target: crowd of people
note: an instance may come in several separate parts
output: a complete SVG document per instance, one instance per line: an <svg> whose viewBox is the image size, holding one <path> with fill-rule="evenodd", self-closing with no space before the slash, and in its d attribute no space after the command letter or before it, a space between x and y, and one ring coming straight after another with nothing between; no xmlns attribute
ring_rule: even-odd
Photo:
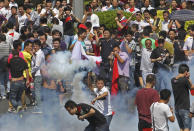
<svg viewBox="0 0 194 131"><path fill-rule="evenodd" d="M157 131L169 131L168 120L175 122L174 109L167 105L173 92L175 103L175 113L181 131L187 131L191 130L192 123L191 119L193 115L194 111L190 110L190 105L189 90L194 88L190 78L189 68L187 64L179 64L184 62L192 65L194 50L194 25L190 25L185 30L185 22L177 19L171 19L170 15L180 10L192 10L193 1L175 0L92 0L84 7L84 14L81 19L74 15L72 5L72 1L62 0L46 0L39 4L35 5L29 0L24 0L23 4L19 5L13 0L0 0L0 96L2 100L8 98L9 102L9 107L8 112L16 113L22 110L27 110L26 97L30 100L30 106L34 106L35 110L39 112L43 111L41 108L45 100L50 100L56 104L58 98L59 104L63 105L67 84L73 82L68 80L59 80L48 75L48 64L54 54L61 52L72 52L71 61L84 60L92 60L96 62L96 69L88 71L83 82L96 96L91 102L94 106L82 103L78 104L71 100L66 102L65 107L70 114L77 115L79 120L87 119L90 124L86 127L85 131L108 131L112 119L114 115L113 106L110 101L118 95L127 100L126 95L135 88L138 89L135 101L137 107L139 119L138 129L142 131L147 128L153 128ZM100 24L100 20L96 12L105 12L106 11L115 10L116 14L115 22L118 29L109 29L104 25ZM172 78L170 86L168 79L169 72L173 72L178 67L179 76ZM157 15L157 10L163 10L163 19ZM128 18L124 14L124 11L133 14Z"/></svg>

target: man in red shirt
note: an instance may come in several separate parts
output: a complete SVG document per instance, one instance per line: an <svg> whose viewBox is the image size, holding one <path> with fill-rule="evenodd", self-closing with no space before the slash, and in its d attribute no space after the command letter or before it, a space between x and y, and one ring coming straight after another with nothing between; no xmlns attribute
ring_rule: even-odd
<svg viewBox="0 0 194 131"><path fill-rule="evenodd" d="M139 116L139 121L138 125L139 131L143 131L144 128L151 128L152 126L151 115L150 111L150 107L152 104L153 103L159 101L159 96L158 92L154 89L153 88L155 84L156 80L156 79L155 75L151 74L149 74L146 78L146 84L145 88L140 89L137 93L136 96L136 98L135 103L137 104L137 108Z"/></svg>

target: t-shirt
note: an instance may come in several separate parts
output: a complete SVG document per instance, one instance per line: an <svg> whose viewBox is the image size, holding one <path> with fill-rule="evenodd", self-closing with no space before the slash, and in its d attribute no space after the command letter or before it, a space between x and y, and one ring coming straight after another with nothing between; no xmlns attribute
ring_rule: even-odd
<svg viewBox="0 0 194 131"><path fill-rule="evenodd" d="M145 48L143 48L142 51L141 63L140 70L147 72L152 72L153 67L153 63L151 63L151 59L150 58L152 51Z"/></svg>
<svg viewBox="0 0 194 131"><path fill-rule="evenodd" d="M167 104L156 102L157 103L153 103L150 108L152 119L152 124L155 128L155 131L169 131L168 122L168 118L173 116L172 112L171 112L170 108ZM153 123L153 119L154 121L154 126Z"/></svg>
<svg viewBox="0 0 194 131"><path fill-rule="evenodd" d="M70 16L66 16L62 19L61 20L63 23L63 31L64 35L69 35L70 36L74 35L74 24L76 21L76 19L74 17Z"/></svg>
<svg viewBox="0 0 194 131"><path fill-rule="evenodd" d="M25 51L22 51L24 58L24 59L26 62L28 66L29 72L29 76L32 77L31 73L31 69L32 55L31 54ZM24 74L24 78L26 78L26 73L24 70L23 76Z"/></svg>
<svg viewBox="0 0 194 131"><path fill-rule="evenodd" d="M9 62L8 66L10 69L11 74L12 78L18 78L23 76L23 71L27 69L28 69L28 65L27 64L22 58L18 57L14 57L10 60L10 64Z"/></svg>
<svg viewBox="0 0 194 131"><path fill-rule="evenodd" d="M149 123L151 123L151 118L150 107L152 104L153 103L159 101L159 96L158 92L154 89L150 88L143 88L141 89L137 92L135 102L137 106L137 108L139 115L139 119L141 119L147 121Z"/></svg>
<svg viewBox="0 0 194 131"><path fill-rule="evenodd" d="M98 125L98 126L106 124L106 120L103 114L101 114L98 110L87 104L81 103L79 105L78 103L77 109L78 113L75 115L78 115L78 117L86 114L89 113L90 110L93 109L95 110L95 112L92 116L85 118L90 124L94 125Z"/></svg>
<svg viewBox="0 0 194 131"><path fill-rule="evenodd" d="M154 62L153 73L157 73L159 69L169 70L168 69L168 65L169 65L171 61L170 57L166 57L166 54L170 52L166 49L162 49L158 47L157 48L153 50L151 55L150 58L152 59L156 59L160 57L161 57L164 59L161 61Z"/></svg>
<svg viewBox="0 0 194 131"><path fill-rule="evenodd" d="M98 88L94 88L94 93L95 93L97 97L105 93L106 91L108 94L105 98L98 100L95 102L95 106L102 114L106 116L111 115L112 115L112 109L111 102L110 93L108 89L106 89L108 88L104 86L101 90L98 90Z"/></svg>
<svg viewBox="0 0 194 131"><path fill-rule="evenodd" d="M180 109L184 109L189 110L190 108L190 98L189 94L190 84L189 80L185 77L181 77L183 78L175 79L177 78L172 78L171 82L173 91L175 104L175 108L176 110Z"/></svg>

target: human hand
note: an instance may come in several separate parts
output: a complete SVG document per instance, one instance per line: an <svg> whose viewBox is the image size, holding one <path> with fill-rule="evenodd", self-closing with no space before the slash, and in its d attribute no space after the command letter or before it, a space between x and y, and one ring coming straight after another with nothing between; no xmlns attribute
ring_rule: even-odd
<svg viewBox="0 0 194 131"><path fill-rule="evenodd" d="M84 120L84 116L79 116L78 119L83 121Z"/></svg>
<svg viewBox="0 0 194 131"><path fill-rule="evenodd" d="M157 61L162 61L163 59L164 58L161 57L157 58Z"/></svg>
<svg viewBox="0 0 194 131"><path fill-rule="evenodd" d="M117 17L116 16L115 21L119 21L119 18Z"/></svg>
<svg viewBox="0 0 194 131"><path fill-rule="evenodd" d="M93 104L94 105L96 101L96 99L95 99L93 100L92 100L91 104Z"/></svg>

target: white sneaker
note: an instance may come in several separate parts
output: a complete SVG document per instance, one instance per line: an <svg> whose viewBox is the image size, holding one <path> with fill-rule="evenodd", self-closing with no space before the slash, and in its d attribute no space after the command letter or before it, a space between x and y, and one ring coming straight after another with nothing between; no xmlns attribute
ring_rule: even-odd
<svg viewBox="0 0 194 131"><path fill-rule="evenodd" d="M22 110L22 106L18 106L16 111L17 113L21 111Z"/></svg>

